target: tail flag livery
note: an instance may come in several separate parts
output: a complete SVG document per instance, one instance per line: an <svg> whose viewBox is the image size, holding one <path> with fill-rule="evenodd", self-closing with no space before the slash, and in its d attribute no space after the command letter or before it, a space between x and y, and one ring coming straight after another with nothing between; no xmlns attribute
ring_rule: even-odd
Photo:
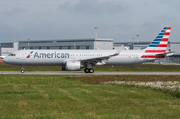
<svg viewBox="0 0 180 119"><path fill-rule="evenodd" d="M145 50L145 55L144 55L140 58L146 58L144 57L148 58L146 57L151 58L163 58L166 56L164 55L159 55L167 52L166 51L166 50L168 42L171 29L171 27L164 27L163 29L158 35Z"/></svg>

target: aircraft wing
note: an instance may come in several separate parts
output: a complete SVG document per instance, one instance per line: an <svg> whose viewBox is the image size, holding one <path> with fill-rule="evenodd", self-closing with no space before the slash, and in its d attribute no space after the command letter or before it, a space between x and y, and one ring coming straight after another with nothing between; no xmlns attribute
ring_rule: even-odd
<svg viewBox="0 0 180 119"><path fill-rule="evenodd" d="M123 47L123 44L118 50L116 53L110 55L98 57L89 58L85 59L80 59L81 62L93 63L94 61L94 63L101 62L103 60L107 60L112 57L115 56L119 55Z"/></svg>

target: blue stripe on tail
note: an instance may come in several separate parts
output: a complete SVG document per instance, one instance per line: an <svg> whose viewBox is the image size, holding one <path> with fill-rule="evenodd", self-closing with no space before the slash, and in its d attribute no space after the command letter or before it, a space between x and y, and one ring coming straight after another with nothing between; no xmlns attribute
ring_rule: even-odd
<svg viewBox="0 0 180 119"><path fill-rule="evenodd" d="M155 38L162 38L164 36L158 36Z"/></svg>
<svg viewBox="0 0 180 119"><path fill-rule="evenodd" d="M149 47L158 47L158 45L149 45Z"/></svg>
<svg viewBox="0 0 180 119"><path fill-rule="evenodd" d="M161 39L154 39L154 41L161 41Z"/></svg>

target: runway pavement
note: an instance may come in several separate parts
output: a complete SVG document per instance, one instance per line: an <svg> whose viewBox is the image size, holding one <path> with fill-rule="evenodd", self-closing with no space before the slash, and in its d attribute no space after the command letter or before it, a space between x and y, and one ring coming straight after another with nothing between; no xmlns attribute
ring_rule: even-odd
<svg viewBox="0 0 180 119"><path fill-rule="evenodd" d="M24 73L19 72L21 71L0 71L0 74L12 74L27 75L180 75L180 72L105 72L97 71L93 73L85 73L82 71L58 71L60 72L56 71L37 71L33 72L27 71Z"/></svg>

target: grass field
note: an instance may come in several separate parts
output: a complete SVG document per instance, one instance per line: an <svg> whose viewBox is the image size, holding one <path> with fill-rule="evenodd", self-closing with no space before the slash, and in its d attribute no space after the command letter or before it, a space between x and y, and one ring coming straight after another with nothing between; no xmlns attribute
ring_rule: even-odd
<svg viewBox="0 0 180 119"><path fill-rule="evenodd" d="M137 79L158 80L160 79L166 81L171 80L176 81L180 81L179 76L166 76L162 77L154 76L112 76L76 76L50 75L46 76L42 75L0 75L0 118L27 118L41 118L46 119L53 118L69 118L73 119L78 118L78 119L91 118L98 118L107 119L111 118L115 119L126 118L140 119L149 118L156 118L161 119L168 118L175 119L180 117L180 99L173 97L169 94L165 94L161 92L148 89L139 88L128 86L124 86L108 85L100 84L101 81L114 80L133 80ZM94 81L96 80L101 80L98 82Z"/></svg>
<svg viewBox="0 0 180 119"><path fill-rule="evenodd" d="M161 65L153 64L155 65L149 64L139 64L137 65L121 66L99 66L93 67L95 71L180 71L180 65ZM61 67L59 66L26 66L25 69L25 71L61 71ZM9 65L4 63L0 63L0 71L21 71L21 68L23 67L19 66ZM82 70L83 72L83 69Z"/></svg>

